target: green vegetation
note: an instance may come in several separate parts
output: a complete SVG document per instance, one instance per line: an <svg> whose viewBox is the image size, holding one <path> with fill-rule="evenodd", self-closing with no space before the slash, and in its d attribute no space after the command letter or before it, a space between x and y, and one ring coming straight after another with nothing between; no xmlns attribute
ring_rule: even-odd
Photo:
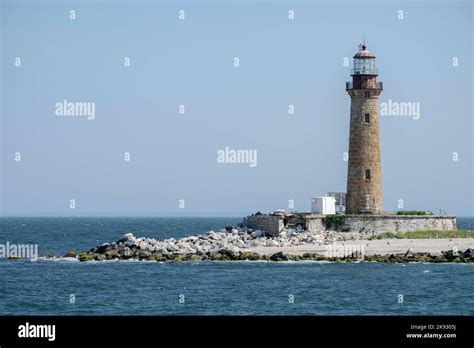
<svg viewBox="0 0 474 348"><path fill-rule="evenodd" d="M368 238L368 240L373 240L388 239L399 238L396 233L390 232L385 232L383 233L379 233L381 234L374 235Z"/></svg>
<svg viewBox="0 0 474 348"><path fill-rule="evenodd" d="M392 238L401 239L419 239L442 238L474 238L474 231L467 230L449 231L442 231L424 230L426 231L421 231L399 232L395 233L391 232L387 232L376 235L369 238L369 240L380 239L394 239Z"/></svg>
<svg viewBox="0 0 474 348"><path fill-rule="evenodd" d="M398 210L397 215L424 215L422 216L429 215L433 215L433 213L429 211L399 211Z"/></svg>
<svg viewBox="0 0 474 348"><path fill-rule="evenodd" d="M85 252L80 252L78 256L80 261L90 261L94 260L94 254Z"/></svg>
<svg viewBox="0 0 474 348"><path fill-rule="evenodd" d="M346 222L346 217L343 215L328 215L324 217L321 220L327 230L334 230L339 231L342 229Z"/></svg>
<svg viewBox="0 0 474 348"><path fill-rule="evenodd" d="M240 260L258 260L260 259L260 255L254 252L240 252L239 259Z"/></svg>

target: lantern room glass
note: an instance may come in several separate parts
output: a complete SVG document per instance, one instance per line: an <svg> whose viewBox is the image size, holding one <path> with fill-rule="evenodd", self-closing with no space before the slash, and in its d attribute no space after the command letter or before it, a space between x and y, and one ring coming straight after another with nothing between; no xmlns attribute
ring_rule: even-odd
<svg viewBox="0 0 474 348"><path fill-rule="evenodd" d="M354 59L353 64L353 75L377 75L377 70L375 64L375 59L373 58L360 58L358 59Z"/></svg>

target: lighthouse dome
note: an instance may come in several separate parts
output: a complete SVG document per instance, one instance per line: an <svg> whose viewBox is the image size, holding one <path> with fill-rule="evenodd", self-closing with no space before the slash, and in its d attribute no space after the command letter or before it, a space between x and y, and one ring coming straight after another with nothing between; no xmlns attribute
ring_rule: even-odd
<svg viewBox="0 0 474 348"><path fill-rule="evenodd" d="M365 44L364 44L359 47L359 51L352 57L355 59L365 59L376 58L367 48Z"/></svg>

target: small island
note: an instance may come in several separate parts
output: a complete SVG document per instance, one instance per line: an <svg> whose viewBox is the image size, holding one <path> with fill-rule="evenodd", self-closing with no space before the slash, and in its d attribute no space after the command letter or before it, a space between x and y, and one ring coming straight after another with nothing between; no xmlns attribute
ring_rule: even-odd
<svg viewBox="0 0 474 348"><path fill-rule="evenodd" d="M210 231L204 234L184 237L180 239L171 238L162 240L143 237L136 238L132 233L128 233L114 243L107 243L82 252L70 251L63 256L75 258L82 261L129 260L168 262L199 261L203 260L218 261L237 261L241 260L260 261L301 261L358 262L389 262L393 263L416 262L450 262L469 263L474 262L474 232L459 230L382 231L364 226L361 230L351 231L351 225L343 220L344 215L330 215L318 218L322 225L317 230L313 214L293 213L277 210L270 214L257 213L247 217L237 226L228 226L218 231ZM416 219L416 215L393 215L392 219L402 216ZM272 226L281 226L276 232ZM48 253L45 258L54 257ZM360 222L352 224L360 227ZM259 223L263 228L256 228Z"/></svg>

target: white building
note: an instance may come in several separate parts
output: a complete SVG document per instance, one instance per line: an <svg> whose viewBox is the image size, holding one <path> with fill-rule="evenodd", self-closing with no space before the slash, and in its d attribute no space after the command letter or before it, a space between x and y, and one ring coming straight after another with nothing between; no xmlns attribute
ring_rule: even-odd
<svg viewBox="0 0 474 348"><path fill-rule="evenodd" d="M316 214L334 214L336 213L335 204L335 197L329 197L325 196L327 197L316 197L312 198L311 211L311 213Z"/></svg>

